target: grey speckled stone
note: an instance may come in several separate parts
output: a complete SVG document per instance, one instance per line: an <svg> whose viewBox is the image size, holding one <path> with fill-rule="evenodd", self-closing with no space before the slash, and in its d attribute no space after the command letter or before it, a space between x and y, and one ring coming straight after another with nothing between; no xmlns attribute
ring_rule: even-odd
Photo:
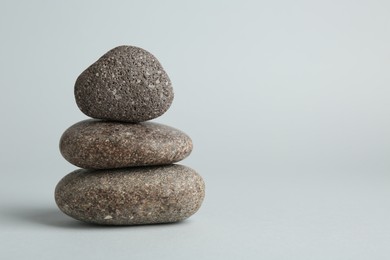
<svg viewBox="0 0 390 260"><path fill-rule="evenodd" d="M180 165L167 165L169 166L131 168L115 170L77 170L64 177L58 184L55 191L55 199L58 206L64 213L76 219L91 223L109 225L128 225L162 223L176 222L187 218L194 214L200 207L205 195L205 188L203 180L193 169Z"/></svg>
<svg viewBox="0 0 390 260"><path fill-rule="evenodd" d="M157 123L147 122L136 124L113 122L90 119L77 123L66 130L62 136L60 142L60 150L64 158L74 165L84 168L93 169L105 169L138 166L170 164L181 160L188 156L192 150L192 142L189 136L174 128Z"/></svg>
<svg viewBox="0 0 390 260"><path fill-rule="evenodd" d="M141 122L155 118L166 112L172 103L174 96L170 79L157 59L150 53L140 48L131 46L119 46L109 51L84 71L77 79L75 85L75 94L76 102L82 112L89 116L94 118L130 122Z"/></svg>

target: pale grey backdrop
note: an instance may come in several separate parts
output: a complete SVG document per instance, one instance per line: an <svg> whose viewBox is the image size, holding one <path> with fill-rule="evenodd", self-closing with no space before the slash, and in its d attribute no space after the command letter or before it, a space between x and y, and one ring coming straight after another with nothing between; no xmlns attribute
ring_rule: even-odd
<svg viewBox="0 0 390 260"><path fill-rule="evenodd" d="M0 129L0 259L300 259L389 259L390 255L390 87L390 2L386 0L265 1L0 1L0 109L2 119ZM53 191L56 184L65 174L77 168L64 161L58 150L58 141L63 131L73 123L86 118L77 108L73 95L73 85L78 74L108 50L122 44L141 46L157 56L171 77L175 92L175 100L170 110L156 121L174 126L188 133L195 143L193 154L182 163L197 170L205 179L207 186L206 200L200 211L186 222L175 225L105 228L84 225L60 213L54 204Z"/></svg>

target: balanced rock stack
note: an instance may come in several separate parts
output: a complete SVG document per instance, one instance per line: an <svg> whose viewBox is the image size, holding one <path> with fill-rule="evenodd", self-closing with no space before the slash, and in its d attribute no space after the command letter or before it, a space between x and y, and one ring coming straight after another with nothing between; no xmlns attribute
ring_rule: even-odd
<svg viewBox="0 0 390 260"><path fill-rule="evenodd" d="M81 111L93 119L86 120L76 123L65 131L60 140L60 150L64 158L73 164L84 169L74 171L63 178L57 185L55 191L55 199L58 206L64 213L76 219L91 223L109 225L131 225L176 222L187 218L192 215L199 209L204 198L205 188L202 178L193 170L185 166L174 164L188 156L192 150L192 141L186 134L174 128L164 125L145 121L156 118L167 111L173 100L173 92L170 79L156 58L148 52L140 48L131 46L119 46L109 51L82 73L78 78L75 85L75 94L76 102Z"/></svg>

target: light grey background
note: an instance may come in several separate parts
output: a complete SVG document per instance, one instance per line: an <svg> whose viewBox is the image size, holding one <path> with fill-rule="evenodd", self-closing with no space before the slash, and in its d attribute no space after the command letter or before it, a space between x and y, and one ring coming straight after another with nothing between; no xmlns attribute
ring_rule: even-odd
<svg viewBox="0 0 390 260"><path fill-rule="evenodd" d="M390 259L390 104L390 1L348 1L342 0L310 1L14 1L0 1L0 109L1 113L0 140L0 259L318 259ZM144 47L158 57L173 81L175 100L170 110L156 121L174 126L188 133L194 141L194 152L182 163L197 170L205 179L207 186L206 198L200 212L181 224L114 228L89 226L73 220L59 212L53 200L54 187L63 176L76 168L65 161L58 151L58 141L63 131L72 124L86 118L77 108L73 95L73 87L76 77L89 65L111 48L124 44Z"/></svg>

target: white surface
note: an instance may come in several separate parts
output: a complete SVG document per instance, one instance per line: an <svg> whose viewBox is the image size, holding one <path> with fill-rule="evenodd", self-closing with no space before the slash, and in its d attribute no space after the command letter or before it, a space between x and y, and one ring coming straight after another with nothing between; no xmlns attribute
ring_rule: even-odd
<svg viewBox="0 0 390 260"><path fill-rule="evenodd" d="M2 115L0 146L0 259L333 259L388 259L390 255L390 137L389 73L390 65L390 5L388 1L112 1L105 3L97 1L0 1L0 108ZM204 205L197 214L181 224L131 227L96 227L83 224L66 217L56 208L53 197L54 186L63 176L75 168L63 159L58 150L58 141L63 131L72 124L86 118L78 109L73 98L73 84L80 72L109 49L121 44L128 44L143 47L157 56L169 74L174 84L175 100L170 110L156 121L179 128L191 136L195 145L194 153L182 163L195 169L204 177L207 187Z"/></svg>

